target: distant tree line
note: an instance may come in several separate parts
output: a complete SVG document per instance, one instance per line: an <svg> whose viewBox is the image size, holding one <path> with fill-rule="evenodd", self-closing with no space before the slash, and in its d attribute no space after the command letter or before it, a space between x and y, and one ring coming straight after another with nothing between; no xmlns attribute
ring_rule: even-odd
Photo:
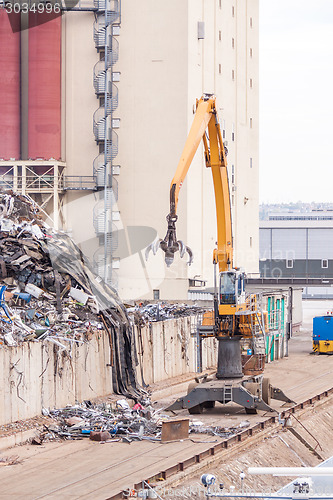
<svg viewBox="0 0 333 500"><path fill-rule="evenodd" d="M326 202L314 202L308 203L297 201L298 202L286 203L274 203L276 204L263 203L259 205L259 220L268 220L270 213L278 213L299 212L301 213L322 210L322 211L331 210L333 211L333 204Z"/></svg>

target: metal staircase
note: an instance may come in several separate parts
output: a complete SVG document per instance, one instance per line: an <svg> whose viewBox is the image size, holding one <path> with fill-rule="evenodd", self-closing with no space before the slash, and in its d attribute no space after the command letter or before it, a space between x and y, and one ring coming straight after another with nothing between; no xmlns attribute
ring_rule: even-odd
<svg viewBox="0 0 333 500"><path fill-rule="evenodd" d="M255 317L251 316L252 326L252 332L253 348L254 354L261 355L265 355L265 332L262 320L260 317L260 312L259 314L256 310Z"/></svg>
<svg viewBox="0 0 333 500"><path fill-rule="evenodd" d="M95 252L94 259L95 271L108 283L117 288L117 276L113 267L114 253L117 248L117 229L113 221L113 215L114 207L118 199L118 186L113 174L113 161L118 153L118 136L114 129L114 112L118 106L118 89L114 82L113 73L113 67L119 56L119 45L116 36L120 21L120 0L94 0L95 12L96 17L94 25L94 41L100 60L95 64L93 74L93 84L96 96L99 100L100 107L95 111L93 118L93 130L100 153L93 162L93 170L100 196L100 200L94 208L94 227L100 243L100 248Z"/></svg>
<svg viewBox="0 0 333 500"><path fill-rule="evenodd" d="M226 382L223 388L223 404L226 404L232 401L232 384Z"/></svg>

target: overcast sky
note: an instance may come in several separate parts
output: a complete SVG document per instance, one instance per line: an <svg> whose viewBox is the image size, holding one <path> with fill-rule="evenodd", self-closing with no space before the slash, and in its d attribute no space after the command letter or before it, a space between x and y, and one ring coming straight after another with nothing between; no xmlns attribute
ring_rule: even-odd
<svg viewBox="0 0 333 500"><path fill-rule="evenodd" d="M317 201L333 201L333 0L260 0L260 202Z"/></svg>

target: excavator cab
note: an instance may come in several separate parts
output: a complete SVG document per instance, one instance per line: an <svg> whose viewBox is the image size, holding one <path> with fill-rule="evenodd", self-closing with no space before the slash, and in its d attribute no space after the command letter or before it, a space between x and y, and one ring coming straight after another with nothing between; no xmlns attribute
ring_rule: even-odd
<svg viewBox="0 0 333 500"><path fill-rule="evenodd" d="M245 303L245 274L241 270L235 269L230 270L226 271L220 273L219 300L219 305L224 305L237 306Z"/></svg>
<svg viewBox="0 0 333 500"><path fill-rule="evenodd" d="M239 335L239 314L246 309L245 288L245 273L238 269L231 269L219 273L219 285L218 294L215 294L216 300L214 303L215 325L219 334L231 336L235 335Z"/></svg>

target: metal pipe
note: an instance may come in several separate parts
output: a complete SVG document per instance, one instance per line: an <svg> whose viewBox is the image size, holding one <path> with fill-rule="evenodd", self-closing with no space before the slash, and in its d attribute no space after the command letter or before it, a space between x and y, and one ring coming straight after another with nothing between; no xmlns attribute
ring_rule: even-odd
<svg viewBox="0 0 333 500"><path fill-rule="evenodd" d="M153 491L151 492L155 492L154 493L158 499L163 500L159 494L158 496L158 494L155 490L155 489L150 486L150 484L145 481L142 481L142 488L144 492L146 486L148 488L146 489Z"/></svg>
<svg viewBox="0 0 333 500"><path fill-rule="evenodd" d="M257 498L268 500L295 500L298 498L304 500L332 500L332 496L321 496L323 495L307 496L306 494L298 497L294 494L283 495L273 494L274 495L259 493L246 494L238 493L229 494L221 493L213 493L209 491L205 494L206 498L232 498L236 499L243 498L248 498L259 499Z"/></svg>

